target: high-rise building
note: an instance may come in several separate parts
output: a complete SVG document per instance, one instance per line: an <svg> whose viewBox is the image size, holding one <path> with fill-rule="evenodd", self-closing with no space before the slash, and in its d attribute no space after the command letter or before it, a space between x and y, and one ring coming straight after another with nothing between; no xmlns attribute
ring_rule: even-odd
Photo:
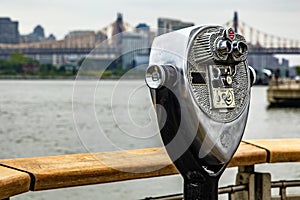
<svg viewBox="0 0 300 200"><path fill-rule="evenodd" d="M71 39L84 36L92 34L94 34L94 31L90 30L74 30L76 31L71 31L64 37L67 38L73 38Z"/></svg>
<svg viewBox="0 0 300 200"><path fill-rule="evenodd" d="M46 41L55 41L56 39L54 35L52 34L51 34L47 37L45 37L45 34L44 29L41 25L37 25L33 30L34 31L28 34L22 35L20 37L20 42L23 43L32 43Z"/></svg>
<svg viewBox="0 0 300 200"><path fill-rule="evenodd" d="M259 84L268 84L269 79L269 75L265 73L265 69L272 71L273 73L278 70L280 71L280 74L283 78L289 69L289 61L283 58L280 62L280 59L272 55L248 55L248 61L249 65L253 67L256 71L256 83Z"/></svg>
<svg viewBox="0 0 300 200"><path fill-rule="evenodd" d="M173 31L188 27L195 25L193 24L195 23L189 22L183 22L179 20L164 18L158 18L158 35L159 35Z"/></svg>
<svg viewBox="0 0 300 200"><path fill-rule="evenodd" d="M95 46L95 43L96 35L94 31L86 30L78 30L76 31L72 31L67 34L64 39L67 44L68 47L78 47L76 48L83 47L91 47Z"/></svg>
<svg viewBox="0 0 300 200"><path fill-rule="evenodd" d="M135 28L135 32L141 34L142 34L146 37L147 37L149 47L151 47L151 45L153 41L155 36L155 32L154 32L150 30L150 26L146 25L148 24L143 23L139 23Z"/></svg>
<svg viewBox="0 0 300 200"><path fill-rule="evenodd" d="M56 39L56 37L52 34L50 34L47 39L49 41L55 41Z"/></svg>
<svg viewBox="0 0 300 200"><path fill-rule="evenodd" d="M121 37L122 43L121 47L122 51L122 68L125 69L129 69L135 67L135 57L142 55L147 55L149 52L149 38L144 34L140 33L128 32L124 32Z"/></svg>
<svg viewBox="0 0 300 200"><path fill-rule="evenodd" d="M281 63L279 59L272 55L248 55L248 63L256 69L260 71L261 71L264 69L269 69L274 71L277 69L284 69L289 67L289 63L288 60L284 59L281 60Z"/></svg>
<svg viewBox="0 0 300 200"><path fill-rule="evenodd" d="M34 29L33 32L34 36L35 34L36 36L41 38L45 38L44 29L41 25L37 25Z"/></svg>
<svg viewBox="0 0 300 200"><path fill-rule="evenodd" d="M136 28L136 32L141 32L141 31L145 32L149 32L150 31L150 27L146 24L144 23L140 23L134 28Z"/></svg>
<svg viewBox="0 0 300 200"><path fill-rule="evenodd" d="M10 43L14 44L19 43L19 37L18 22L16 21L11 21L11 19L6 17L4 18L0 18L0 43Z"/></svg>

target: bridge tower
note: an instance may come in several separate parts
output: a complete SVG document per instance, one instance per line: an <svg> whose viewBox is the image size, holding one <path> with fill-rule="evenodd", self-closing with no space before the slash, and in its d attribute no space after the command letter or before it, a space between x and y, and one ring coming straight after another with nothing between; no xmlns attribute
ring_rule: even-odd
<svg viewBox="0 0 300 200"><path fill-rule="evenodd" d="M117 17L116 21L112 24L113 28L113 31L112 35L115 35L123 32L124 30L125 32L125 28L123 22L123 15L121 13L117 13Z"/></svg>
<svg viewBox="0 0 300 200"><path fill-rule="evenodd" d="M236 10L234 13L233 24L234 30L237 34L238 30L238 14Z"/></svg>

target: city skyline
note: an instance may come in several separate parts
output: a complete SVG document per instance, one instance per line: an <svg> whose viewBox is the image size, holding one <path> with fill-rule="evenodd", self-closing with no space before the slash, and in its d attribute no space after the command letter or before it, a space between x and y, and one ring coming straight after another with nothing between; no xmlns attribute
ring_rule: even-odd
<svg viewBox="0 0 300 200"><path fill-rule="evenodd" d="M84 2L77 0L72 1L66 0L61 1L53 0L46 3L36 0L29 0L25 1L17 0L2 0L0 10L2 16L8 16L20 22L20 34L28 34L35 26L39 24L46 28L46 34L54 33L60 39L70 31L79 29L98 30L107 25L115 19L116 13L123 13L125 21L129 22L133 25L143 22L149 24L152 28L156 28L158 17L164 17L178 19L192 22L196 24L224 24L233 18L233 12L237 11L241 20L256 28L265 32L280 36L286 35L294 39L300 39L300 28L296 28L300 23L297 17L300 16L298 9L300 2L293 0L283 2L279 0L268 1L261 1L255 0L250 3L242 2L234 0L223 1L219 0L214 0L203 3L195 0L188 0L183 4L178 0L172 1L171 6L165 1L160 0L144 1L139 0L121 1L111 0L109 5L101 1L91 0L87 0ZM277 23L273 23L275 19Z"/></svg>
<svg viewBox="0 0 300 200"><path fill-rule="evenodd" d="M257 1L245 2L234 0L223 1L217 0L202 2L194 0L189 0L184 2L177 0L172 1L172 4L166 1L160 0L140 0L120 1L112 0L108 2L92 0L87 0L84 2L77 0L72 1L66 0L61 1L55 0L46 2L35 0L29 0L25 1L19 0L2 0L0 10L2 17L7 16L14 20L19 21L19 28L20 34L29 34L38 23L44 27L46 36L52 33L59 39L62 39L68 32L76 30L89 30L96 31L106 26L110 23L114 21L118 12L123 13L124 20L134 26L140 23L146 23L152 28L157 28L157 19L160 17L172 18L195 23L196 24L217 24L224 25L227 21L232 20L234 11L238 12L240 20L261 31L283 37L300 40L300 23L298 19L300 15L299 8L300 2L296 0L283 1L277 0ZM287 58L292 57L291 65L300 64L299 56L287 56Z"/></svg>

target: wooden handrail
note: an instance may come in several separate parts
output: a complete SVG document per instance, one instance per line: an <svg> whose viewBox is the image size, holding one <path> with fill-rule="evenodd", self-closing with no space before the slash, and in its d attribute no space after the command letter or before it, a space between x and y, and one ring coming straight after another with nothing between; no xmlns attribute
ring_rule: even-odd
<svg viewBox="0 0 300 200"><path fill-rule="evenodd" d="M5 167L0 166L0 199L4 199L15 195L29 191L30 182L31 180L29 174L12 169Z"/></svg>
<svg viewBox="0 0 300 200"><path fill-rule="evenodd" d="M31 190L33 191L60 188L75 186L104 183L127 180L154 177L177 174L178 172L170 160L167 154L163 148L151 148L144 149L114 152L108 152L84 154L79 154L30 158L24 158L0 160L1 167L0 170L0 199L1 199ZM237 151L227 167L246 166L264 163L285 162L300 162L300 139L273 139L271 140L248 140L241 143ZM11 190L3 193L2 188L15 188ZM22 187L18 187L21 183Z"/></svg>
<svg viewBox="0 0 300 200"><path fill-rule="evenodd" d="M267 140L247 140L245 141L246 143L254 145L260 148L262 148L266 150L268 154L268 158L267 162L269 163L288 162L299 162L300 160L300 139L271 139Z"/></svg>

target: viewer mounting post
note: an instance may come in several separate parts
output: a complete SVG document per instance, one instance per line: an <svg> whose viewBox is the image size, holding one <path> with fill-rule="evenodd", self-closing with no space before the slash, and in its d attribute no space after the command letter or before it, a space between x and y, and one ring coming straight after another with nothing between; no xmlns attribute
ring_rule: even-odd
<svg viewBox="0 0 300 200"><path fill-rule="evenodd" d="M244 37L236 33L231 28L227 29L220 26L195 26L168 33L155 38L151 50L149 66L146 71L146 80L156 112L162 140L169 155L184 179L184 200L214 200L218 199L218 182L220 177L236 150L241 140L246 124L250 100L250 89L255 79L255 72L246 62L248 50Z"/></svg>

